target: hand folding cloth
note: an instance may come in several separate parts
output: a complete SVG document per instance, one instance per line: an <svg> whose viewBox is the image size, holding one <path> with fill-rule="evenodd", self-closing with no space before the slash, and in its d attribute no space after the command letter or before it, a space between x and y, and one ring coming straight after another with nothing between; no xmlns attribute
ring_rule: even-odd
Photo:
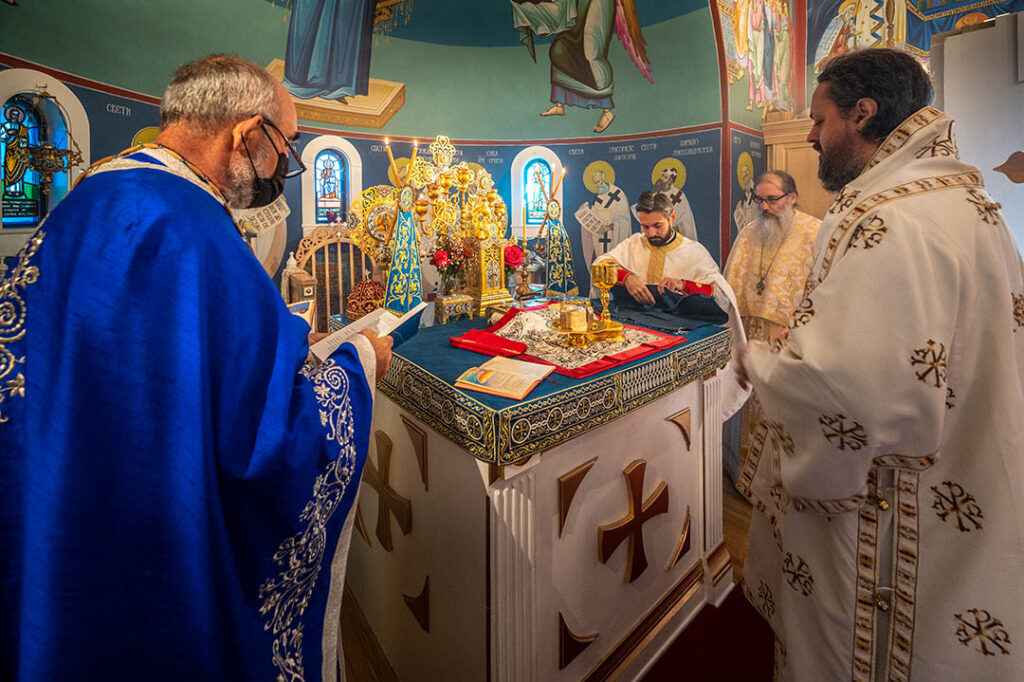
<svg viewBox="0 0 1024 682"><path fill-rule="evenodd" d="M611 290L611 312L614 318L638 326L673 333L694 329L709 324L722 325L728 323L729 315L719 307L712 295L702 293L682 294L669 291L659 292L656 285L647 286L655 301L654 305L637 302L623 285L616 285Z"/></svg>

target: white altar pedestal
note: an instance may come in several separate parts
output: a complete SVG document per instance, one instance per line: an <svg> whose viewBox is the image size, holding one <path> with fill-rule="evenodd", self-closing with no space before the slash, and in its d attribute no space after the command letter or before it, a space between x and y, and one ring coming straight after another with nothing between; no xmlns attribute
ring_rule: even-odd
<svg viewBox="0 0 1024 682"><path fill-rule="evenodd" d="M720 603L733 585L722 533L721 404L716 370L729 359L729 331L723 330L704 339L638 361L593 380L554 379L565 386L516 404L459 391L425 367L425 358L398 355L378 391L369 459L363 476L347 581L400 680L593 680L638 678L706 602Z"/></svg>

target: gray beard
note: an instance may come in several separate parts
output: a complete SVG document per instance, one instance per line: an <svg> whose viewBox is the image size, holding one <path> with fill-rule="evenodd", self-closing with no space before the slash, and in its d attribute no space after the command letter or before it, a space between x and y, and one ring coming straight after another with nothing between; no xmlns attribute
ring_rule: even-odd
<svg viewBox="0 0 1024 682"><path fill-rule="evenodd" d="M248 159L240 156L231 161L228 170L228 185L223 191L226 200L232 209L247 208L251 202L253 195L253 185L254 174Z"/></svg>
<svg viewBox="0 0 1024 682"><path fill-rule="evenodd" d="M766 212L762 212L761 216L757 219L752 236L755 243L766 245L772 245L780 243L791 228L794 216L794 212L791 210L781 218L775 216Z"/></svg>

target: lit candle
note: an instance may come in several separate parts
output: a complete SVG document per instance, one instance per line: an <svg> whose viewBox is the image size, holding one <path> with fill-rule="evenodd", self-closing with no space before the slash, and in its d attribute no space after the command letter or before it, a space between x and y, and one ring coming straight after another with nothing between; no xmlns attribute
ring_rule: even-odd
<svg viewBox="0 0 1024 682"><path fill-rule="evenodd" d="M556 197L561 183L564 177L566 170L563 166L559 179L552 190L551 195L552 201Z"/></svg>
<svg viewBox="0 0 1024 682"><path fill-rule="evenodd" d="M524 202L523 209L523 218L522 225L523 235L524 249L525 247L527 237L526 233L527 215L527 207Z"/></svg>

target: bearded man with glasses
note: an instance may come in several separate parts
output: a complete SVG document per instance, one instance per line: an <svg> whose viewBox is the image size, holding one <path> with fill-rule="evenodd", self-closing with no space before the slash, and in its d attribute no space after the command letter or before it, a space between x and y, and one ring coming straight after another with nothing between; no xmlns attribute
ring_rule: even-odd
<svg viewBox="0 0 1024 682"><path fill-rule="evenodd" d="M233 223L231 209L268 205L303 167L291 143L298 137L295 108L283 87L256 65L234 57L214 56L182 66L167 89L161 106L162 130L155 142L100 161L54 210L22 251L0 290L0 525L5 548L0 554L0 678L15 680L135 679L188 680L338 679L340 648L338 629L345 563L354 514L352 509L368 446L374 384L389 366L391 338L358 334L317 367L306 366L308 325L288 309Z"/></svg>
<svg viewBox="0 0 1024 682"><path fill-rule="evenodd" d="M792 314L800 301L812 261L814 243L821 221L797 208L798 194L794 179L785 171L769 170L758 178L753 199L760 215L741 229L731 249L724 273L736 296L739 312L747 339L769 342L780 342L788 330ZM763 425L764 412L755 391L744 405L738 456L739 462L745 459L752 437ZM738 474L738 464L735 444L725 450L727 468L735 481Z"/></svg>

